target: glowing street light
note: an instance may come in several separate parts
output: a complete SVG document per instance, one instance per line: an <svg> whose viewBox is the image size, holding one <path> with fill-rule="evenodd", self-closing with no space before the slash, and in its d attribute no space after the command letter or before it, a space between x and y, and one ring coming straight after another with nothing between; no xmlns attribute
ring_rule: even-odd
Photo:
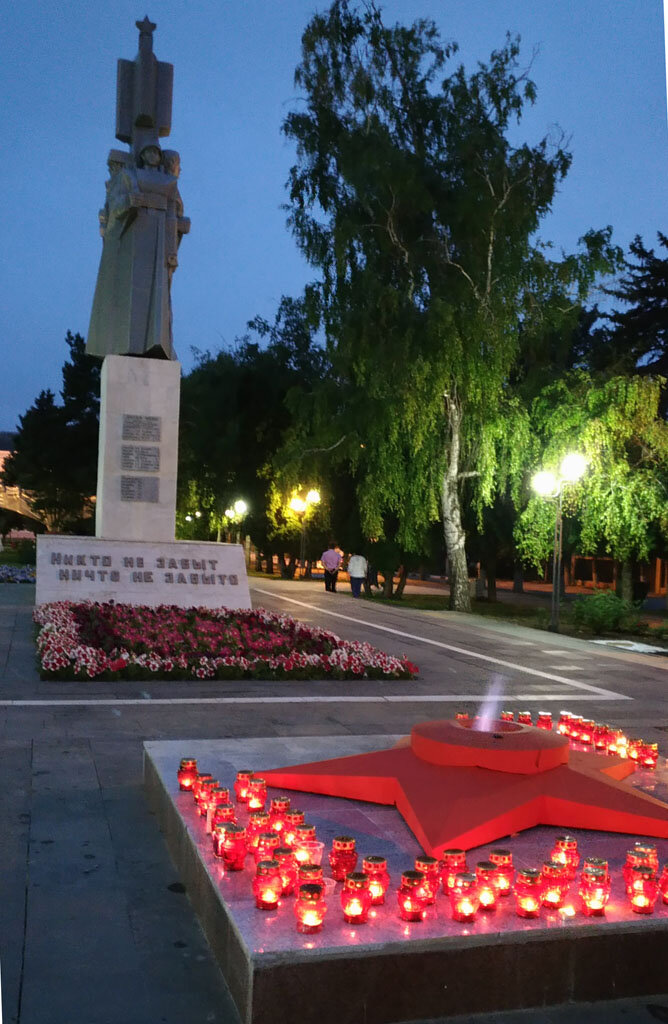
<svg viewBox="0 0 668 1024"><path fill-rule="evenodd" d="M532 489L542 498L557 498L553 554L553 570L550 623L548 628L555 632L559 632L559 594L561 575L562 553L562 494L564 485L577 482L585 473L587 466L586 458L581 453L571 452L564 456L561 463L558 476L549 471L540 471L533 476L531 483Z"/></svg>
<svg viewBox="0 0 668 1024"><path fill-rule="evenodd" d="M234 502L234 513L241 518L243 518L248 510L247 503L243 499L239 499Z"/></svg>
<svg viewBox="0 0 668 1024"><path fill-rule="evenodd" d="M306 513L310 506L319 504L321 500L320 491L314 488L308 491L304 499L296 495L292 497L289 503L289 508L299 516L301 520L300 564L303 577L305 574L305 549L306 527Z"/></svg>

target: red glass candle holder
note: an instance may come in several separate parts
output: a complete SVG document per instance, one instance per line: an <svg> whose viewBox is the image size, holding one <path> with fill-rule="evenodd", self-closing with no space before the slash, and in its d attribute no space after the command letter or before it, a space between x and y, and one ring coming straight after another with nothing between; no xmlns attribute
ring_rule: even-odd
<svg viewBox="0 0 668 1024"><path fill-rule="evenodd" d="M469 922L475 919L480 903L478 894L476 874L466 872L457 874L454 884L450 889L449 896L453 921L464 923Z"/></svg>
<svg viewBox="0 0 668 1024"><path fill-rule="evenodd" d="M562 735L570 736L570 725L572 717L572 713L565 711L561 711L557 727L557 732Z"/></svg>
<svg viewBox="0 0 668 1024"><path fill-rule="evenodd" d="M338 836L333 839L332 849L329 854L329 860L332 876L336 881L343 881L348 873L354 872L357 864L358 856L356 849L356 843L354 838L346 835Z"/></svg>
<svg viewBox="0 0 668 1024"><path fill-rule="evenodd" d="M321 931L322 929L327 908L324 897L324 888L319 884L300 884L295 902L294 911L297 921L297 931L303 934L311 934Z"/></svg>
<svg viewBox="0 0 668 1024"><path fill-rule="evenodd" d="M567 870L569 880L575 879L580 860L580 856L578 850L577 839L569 835L561 835L556 838L554 846L550 854L550 859L564 866Z"/></svg>
<svg viewBox="0 0 668 1024"><path fill-rule="evenodd" d="M495 881L499 897L506 897L512 893L515 873L514 869L512 852L504 848L495 848L489 851L489 861L496 867L496 876Z"/></svg>
<svg viewBox="0 0 668 1024"><path fill-rule="evenodd" d="M532 725L532 717L530 711L520 711L517 715L517 719L518 723L526 725Z"/></svg>
<svg viewBox="0 0 668 1024"><path fill-rule="evenodd" d="M264 810L267 798L267 784L264 778L254 775L250 780L248 784L248 795L247 802L249 811Z"/></svg>
<svg viewBox="0 0 668 1024"><path fill-rule="evenodd" d="M605 878L609 881L609 868L608 861L603 858L592 856L588 856L583 860L582 875L583 877L597 871L603 871Z"/></svg>
<svg viewBox="0 0 668 1024"><path fill-rule="evenodd" d="M363 858L363 871L369 878L369 883L372 905L382 905L385 901L385 895L390 883L390 876L387 869L387 858L373 855Z"/></svg>
<svg viewBox="0 0 668 1024"><path fill-rule="evenodd" d="M497 868L495 864L489 860L476 863L475 871L480 908L485 911L494 911L497 906L498 891L497 880Z"/></svg>
<svg viewBox="0 0 668 1024"><path fill-rule="evenodd" d="M265 811L256 811L249 814L246 832L246 838L248 850L254 853L257 846L258 840L260 834L269 830L269 814Z"/></svg>
<svg viewBox="0 0 668 1024"><path fill-rule="evenodd" d="M597 723L594 730L594 745L596 750L602 752L606 752L611 734L611 728L606 724L599 724Z"/></svg>
<svg viewBox="0 0 668 1024"><path fill-rule="evenodd" d="M297 886L304 884L319 884L324 887L324 873L321 865L310 863L299 864L297 861Z"/></svg>
<svg viewBox="0 0 668 1024"><path fill-rule="evenodd" d="M181 791L192 791L193 786L197 775L197 762L196 758L187 757L181 759L177 775L178 784Z"/></svg>
<svg viewBox="0 0 668 1024"><path fill-rule="evenodd" d="M247 852L246 843L246 832L242 826L232 823L225 823L216 827L215 839L218 843L218 852L214 849L217 856L222 857L226 868L231 871L243 870Z"/></svg>
<svg viewBox="0 0 668 1024"><path fill-rule="evenodd" d="M568 868L566 864L552 860L544 862L541 870L542 882L541 900L544 907L555 910L561 908L565 896L568 890L569 880Z"/></svg>
<svg viewBox="0 0 668 1024"><path fill-rule="evenodd" d="M281 796L272 798L269 809L270 817L270 825L272 830L280 833L284 830L285 824L285 815L290 809L290 798L286 796Z"/></svg>
<svg viewBox="0 0 668 1024"><path fill-rule="evenodd" d="M214 812L217 806L229 804L229 790L224 787L216 786L204 791L200 804L200 811L206 815L206 831L209 835L212 830Z"/></svg>
<svg viewBox="0 0 668 1024"><path fill-rule="evenodd" d="M427 912L427 905L422 890L422 884L425 876L420 871L410 870L402 873L400 886L397 891L397 895L399 910L399 915L402 920L409 922L417 922L425 919Z"/></svg>
<svg viewBox="0 0 668 1024"><path fill-rule="evenodd" d="M467 873L466 852L461 849L451 848L443 851L441 870L441 879L444 893L448 893L454 884L455 876L459 873Z"/></svg>
<svg viewBox="0 0 668 1024"><path fill-rule="evenodd" d="M612 730L608 743L608 753L612 755L624 758L628 757L628 739L622 730Z"/></svg>
<svg viewBox="0 0 668 1024"><path fill-rule="evenodd" d="M202 785L205 781L213 778L212 774L207 772L198 772L192 788L193 796L196 804L198 804Z"/></svg>
<svg viewBox="0 0 668 1024"><path fill-rule="evenodd" d="M212 778L202 781L199 791L199 797L197 801L198 811L201 817L206 817L208 810L209 802L212 792L219 787L219 782Z"/></svg>
<svg viewBox="0 0 668 1024"><path fill-rule="evenodd" d="M647 866L636 866L631 869L631 889L629 896L632 912L649 915L653 913L659 890L656 875L653 869Z"/></svg>
<svg viewBox="0 0 668 1024"><path fill-rule="evenodd" d="M292 808L288 811L284 813L283 843L287 846L294 846L296 837L295 828L299 825L304 824L305 816L302 810Z"/></svg>
<svg viewBox="0 0 668 1024"><path fill-rule="evenodd" d="M593 720L583 719L582 722L579 739L584 744L590 745L594 742L595 723Z"/></svg>
<svg viewBox="0 0 668 1024"><path fill-rule="evenodd" d="M414 870L421 871L424 875L423 888L427 904L431 905L436 903L436 899L440 885L440 863L436 858L425 855L420 855L415 859Z"/></svg>
<svg viewBox="0 0 668 1024"><path fill-rule="evenodd" d="M652 770L656 768L658 764L659 752L657 743L643 743L640 751L639 764L642 768Z"/></svg>
<svg viewBox="0 0 668 1024"><path fill-rule="evenodd" d="M253 771L248 769L237 770L236 779L234 785L235 796L237 803L247 803L248 799L248 790L250 781L253 775Z"/></svg>
<svg viewBox="0 0 668 1024"><path fill-rule="evenodd" d="M538 728L546 730L552 730L553 726L552 715L550 712L545 712L539 711L536 724Z"/></svg>
<svg viewBox="0 0 668 1024"><path fill-rule="evenodd" d="M587 916L604 916L606 906L610 898L611 884L607 872L603 869L590 866L583 872L579 888L582 912Z"/></svg>
<svg viewBox="0 0 668 1024"><path fill-rule="evenodd" d="M514 888L517 915L524 918L537 918L540 912L542 897L542 879L540 870L528 868L518 870Z"/></svg>
<svg viewBox="0 0 668 1024"><path fill-rule="evenodd" d="M456 712L455 716L455 720L459 722L466 723L470 722L470 716L468 712Z"/></svg>
<svg viewBox="0 0 668 1024"><path fill-rule="evenodd" d="M663 866L662 872L658 882L658 887L664 904L668 904L668 861Z"/></svg>
<svg viewBox="0 0 668 1024"><path fill-rule="evenodd" d="M645 867L651 869L656 875L659 867L658 851L655 845L636 842L632 848L627 851L626 861L623 870L623 874L627 895L631 894L633 875L633 869L637 867Z"/></svg>
<svg viewBox="0 0 668 1024"><path fill-rule="evenodd" d="M633 738L629 738L628 743L628 755L629 759L637 763L639 762L641 749L643 745L643 739L635 737Z"/></svg>
<svg viewBox="0 0 668 1024"><path fill-rule="evenodd" d="M308 823L295 826L294 830L295 836L294 846L293 847L298 864L305 864L311 862L311 855L310 844L316 841L316 833L315 826Z"/></svg>
<svg viewBox="0 0 668 1024"><path fill-rule="evenodd" d="M282 880L278 862L272 859L268 860L261 860L257 863L256 872L252 886L257 908L265 911L277 909L282 891Z"/></svg>
<svg viewBox="0 0 668 1024"><path fill-rule="evenodd" d="M280 870L282 885L282 896L291 895L294 891L297 879L297 863L292 849L288 847L281 847L274 848L273 857L277 862Z"/></svg>
<svg viewBox="0 0 668 1024"><path fill-rule="evenodd" d="M366 922L372 901L368 876L363 872L351 872L346 875L340 897L344 920L350 924L361 924Z"/></svg>
<svg viewBox="0 0 668 1024"><path fill-rule="evenodd" d="M236 823L236 813L234 805L230 803L218 803L212 812L211 829L212 834L217 825L225 823Z"/></svg>
<svg viewBox="0 0 668 1024"><path fill-rule="evenodd" d="M279 833L271 831L267 831L258 834L258 839L257 844L254 850L254 857L256 864L263 860L274 860L274 850L280 846L281 841Z"/></svg>
<svg viewBox="0 0 668 1024"><path fill-rule="evenodd" d="M500 721L513 722L514 720L514 713L511 711L501 711L500 716Z"/></svg>

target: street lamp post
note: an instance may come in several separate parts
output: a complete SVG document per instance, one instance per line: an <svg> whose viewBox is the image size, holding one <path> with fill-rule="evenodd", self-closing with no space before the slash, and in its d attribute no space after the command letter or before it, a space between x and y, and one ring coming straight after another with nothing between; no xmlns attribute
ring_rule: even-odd
<svg viewBox="0 0 668 1024"><path fill-rule="evenodd" d="M306 514L310 506L315 505L320 503L321 497L319 491L315 489L310 489L306 495L305 499L296 496L291 499L289 507L300 517L301 526L300 549L300 564L302 579L305 575L306 526Z"/></svg>
<svg viewBox="0 0 668 1024"><path fill-rule="evenodd" d="M549 471L540 471L532 478L532 487L539 496L546 498L556 498L551 604L549 631L559 632L560 596L562 563L563 529L562 498L564 484L577 482L586 471L586 460L580 453L570 453L561 461L559 476Z"/></svg>

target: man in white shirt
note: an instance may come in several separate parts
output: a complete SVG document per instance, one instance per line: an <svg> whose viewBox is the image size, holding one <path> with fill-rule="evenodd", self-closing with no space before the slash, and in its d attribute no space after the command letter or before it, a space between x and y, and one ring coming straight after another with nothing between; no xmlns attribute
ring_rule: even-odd
<svg viewBox="0 0 668 1024"><path fill-rule="evenodd" d="M352 596L359 599L362 585L367 574L367 561L362 555L352 554L349 559L348 566Z"/></svg>

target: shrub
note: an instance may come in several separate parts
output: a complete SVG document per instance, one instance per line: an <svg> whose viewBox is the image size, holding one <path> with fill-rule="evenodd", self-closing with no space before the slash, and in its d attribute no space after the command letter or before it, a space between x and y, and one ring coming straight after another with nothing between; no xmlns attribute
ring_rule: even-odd
<svg viewBox="0 0 668 1024"><path fill-rule="evenodd" d="M636 607L629 602L618 597L611 591L599 591L589 597L577 599L573 605L573 620L575 625L591 629L596 635L606 632L615 632L623 629L633 630L637 627L639 615Z"/></svg>

